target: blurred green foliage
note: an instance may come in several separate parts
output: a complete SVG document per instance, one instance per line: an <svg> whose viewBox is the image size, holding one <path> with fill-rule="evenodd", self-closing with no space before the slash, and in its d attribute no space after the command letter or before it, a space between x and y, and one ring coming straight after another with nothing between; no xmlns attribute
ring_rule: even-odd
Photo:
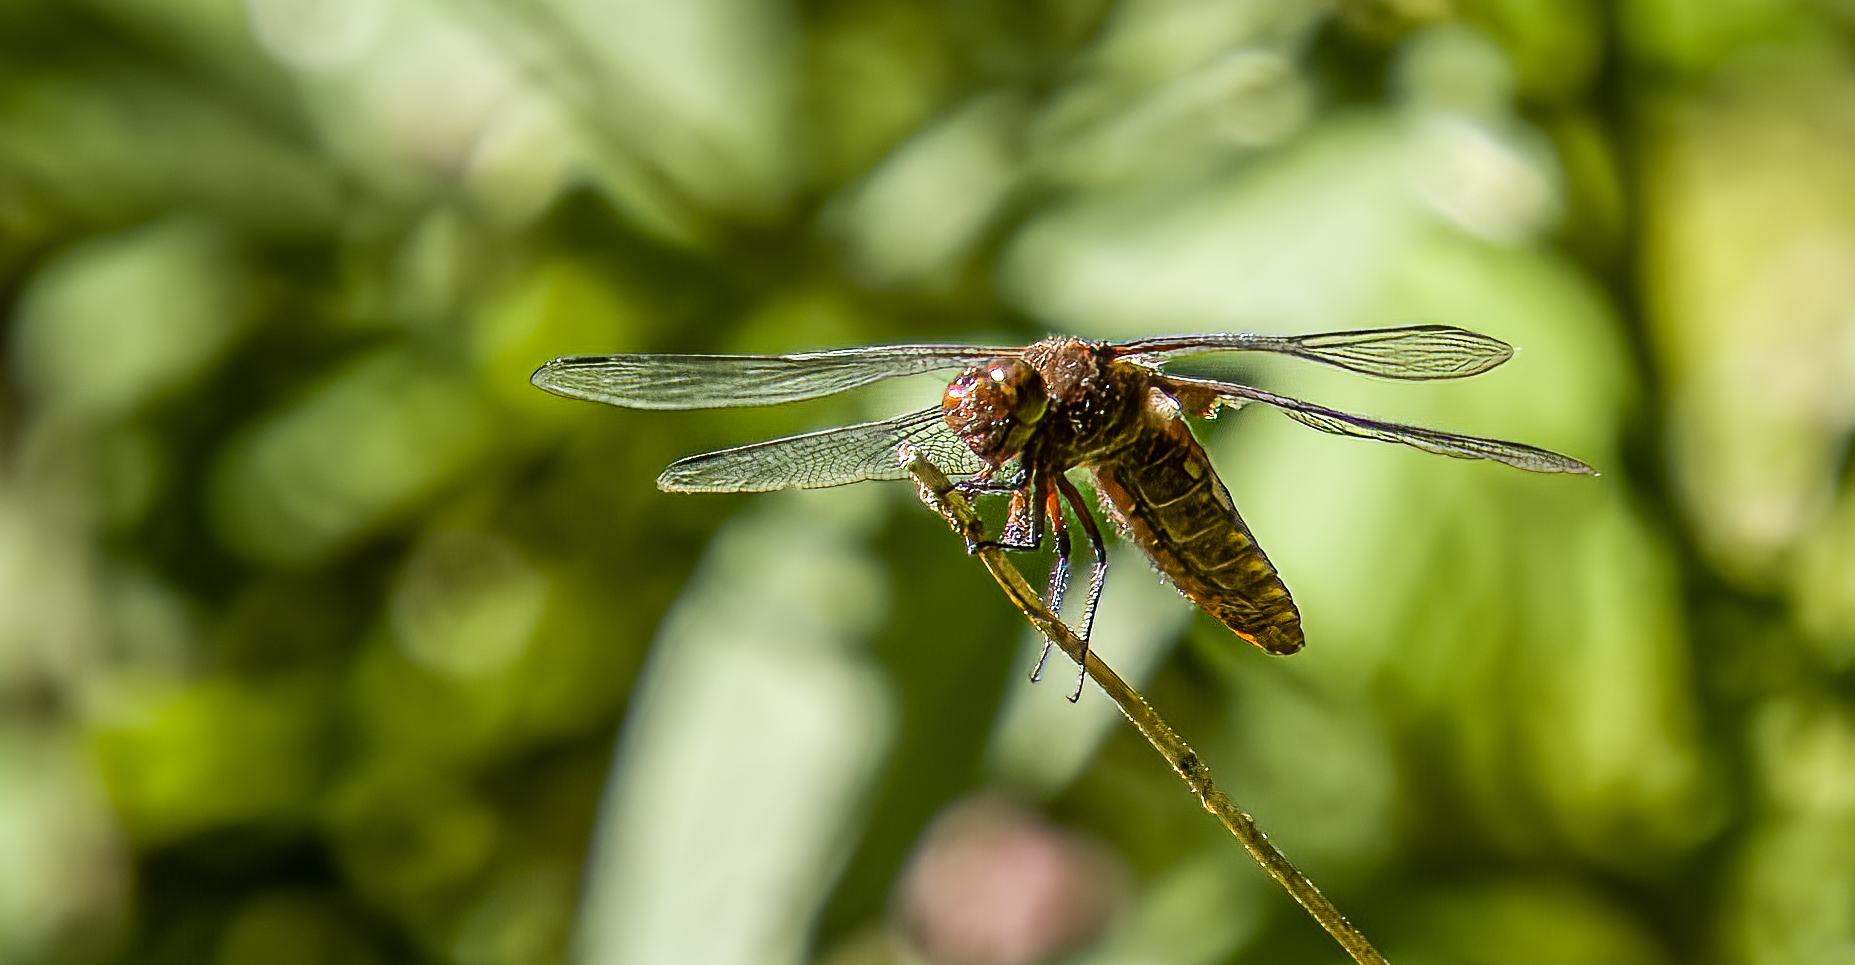
<svg viewBox="0 0 1855 965"><path fill-rule="evenodd" d="M1313 331L1439 320L1498 335L1523 349L1507 369L1461 385L1399 386L1262 362L1222 370L1354 410L1556 447L1600 466L1600 480L1541 478L1319 436L1266 413L1204 424L1203 438L1307 616L1308 651L1269 659L1188 608L1121 547L1097 642L1192 739L1231 792L1398 962L1839 964L1855 944L1855 90L1855 6L1844 0L1043 0L1014 4L880 0L0 0L0 962L882 963L1337 961L1338 953L1221 833L1099 696L1024 681L1036 641L905 484L759 497L667 497L650 480L677 456L923 405L933 380L771 410L646 414L561 401L526 384L537 363L569 353L782 351L909 340L1025 342L1055 330L1106 339L1169 331Z"/></svg>

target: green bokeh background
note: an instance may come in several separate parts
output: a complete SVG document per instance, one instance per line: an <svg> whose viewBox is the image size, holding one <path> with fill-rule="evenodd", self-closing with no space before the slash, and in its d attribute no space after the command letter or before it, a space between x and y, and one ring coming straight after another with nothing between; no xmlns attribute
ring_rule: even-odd
<svg viewBox="0 0 1855 965"><path fill-rule="evenodd" d="M1341 953L1223 835L1097 692L1070 707L1066 671L1031 686L1032 640L977 565L902 483L768 496L666 496L651 481L677 456L925 405L931 379L771 410L630 412L544 396L526 376L553 355L596 352L775 352L900 341L1024 342L1055 331L1106 339L1179 331L1315 331L1432 321L1464 325L1521 347L1508 367L1462 384L1399 385L1267 361L1225 361L1219 372L1344 408L1561 449L1599 466L1601 479L1539 477L1314 433L1265 411L1205 423L1201 437L1305 612L1307 651L1269 659L1184 604L1123 547L1097 641L1194 743L1229 789L1396 962L1465 964L1855 963L1855 5L1843 0L800 0L0 0L0 962L892 964L923 961L902 879L937 813L1000 799L1087 847L1111 897L1099 940L1048 954L1077 965L1338 962Z"/></svg>

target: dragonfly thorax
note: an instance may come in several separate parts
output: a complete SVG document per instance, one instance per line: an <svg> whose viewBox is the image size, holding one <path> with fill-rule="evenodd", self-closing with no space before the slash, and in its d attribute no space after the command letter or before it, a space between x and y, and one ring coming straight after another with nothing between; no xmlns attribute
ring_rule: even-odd
<svg viewBox="0 0 1855 965"><path fill-rule="evenodd" d="M1059 336L1027 346L1024 359L1041 374L1048 397L1048 410L1039 428L1038 450L1042 457L1064 468L1107 455L1125 445L1138 430L1150 370L1116 360L1112 345Z"/></svg>
<svg viewBox="0 0 1855 965"><path fill-rule="evenodd" d="M967 369L949 385L943 397L943 416L948 427L980 458L996 468L1020 453L1031 437L1049 402L1043 379L1037 370L1019 358L1004 357Z"/></svg>

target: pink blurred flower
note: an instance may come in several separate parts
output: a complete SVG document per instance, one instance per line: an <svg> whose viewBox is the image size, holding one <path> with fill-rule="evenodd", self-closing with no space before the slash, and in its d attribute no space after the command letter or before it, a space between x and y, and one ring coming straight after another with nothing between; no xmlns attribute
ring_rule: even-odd
<svg viewBox="0 0 1855 965"><path fill-rule="evenodd" d="M997 797L978 797L951 805L930 827L901 877L898 912L904 940L935 965L1027 965L1099 938L1112 919L1124 892L1120 865L1104 846L1063 830Z"/></svg>

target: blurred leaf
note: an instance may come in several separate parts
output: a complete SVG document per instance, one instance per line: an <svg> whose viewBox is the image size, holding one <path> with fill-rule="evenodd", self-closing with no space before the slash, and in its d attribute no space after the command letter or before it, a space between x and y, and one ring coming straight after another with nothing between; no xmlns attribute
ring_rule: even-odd
<svg viewBox="0 0 1855 965"><path fill-rule="evenodd" d="M1628 918L1618 913L1609 897L1565 882L1549 880L1492 882L1423 899L1412 925L1424 936L1425 951L1411 950L1410 957L1490 965L1657 965L1668 960L1650 937Z"/></svg>
<svg viewBox="0 0 1855 965"><path fill-rule="evenodd" d="M13 334L21 374L46 407L93 417L119 416L192 378L228 346L243 319L244 278L222 235L196 220L174 220L79 246L46 267L23 298L22 316Z"/></svg>
<svg viewBox="0 0 1855 965"><path fill-rule="evenodd" d="M142 845L161 843L206 830L240 824L303 826L312 818L327 761L327 687L312 678L284 678L260 684L213 680L167 692L158 689L135 697L98 735L102 766L111 796L131 836Z"/></svg>
<svg viewBox="0 0 1855 965"><path fill-rule="evenodd" d="M398 351L385 350L348 367L302 400L255 423L222 454L215 476L213 506L220 531L229 544L256 559L282 563L310 562L351 541L432 492L477 461L489 443L482 403L461 379Z"/></svg>
<svg viewBox="0 0 1855 965"><path fill-rule="evenodd" d="M258 965L265 962L280 965L335 965L339 963L370 965L383 960L352 912L346 912L333 897L299 893L275 893L258 896L240 908L219 942L217 961L225 965Z"/></svg>
<svg viewBox="0 0 1855 965"><path fill-rule="evenodd" d="M484 386L493 396L527 413L562 413L567 411L558 401L534 389L528 380L535 369L567 346L577 347L574 354L606 354L632 351L642 347L641 323L630 294L619 280L600 275L593 267L568 260L550 260L523 271L484 302L472 321L471 342Z"/></svg>
<svg viewBox="0 0 1855 965"><path fill-rule="evenodd" d="M993 94L973 100L902 146L846 198L838 220L856 267L867 283L876 286L947 284L1005 202L1018 177L1018 146L1013 131L1023 123L1022 106L1009 94Z"/></svg>
<svg viewBox="0 0 1855 965"><path fill-rule="evenodd" d="M218 219L262 233L303 234L330 230L337 213L339 177L299 145L245 120L229 105L204 98L161 76L121 68L72 78L54 75L23 82L0 108L0 170L34 188L28 197L66 219L106 222L202 208Z"/></svg>
<svg viewBox="0 0 1855 965"><path fill-rule="evenodd" d="M119 874L122 847L115 817L98 793L97 782L82 753L68 738L40 735L38 739L16 733L0 736L0 846L9 857L0 867L0 958L12 961L42 960L59 954L60 947L102 951L119 925L117 909L128 883Z"/></svg>

